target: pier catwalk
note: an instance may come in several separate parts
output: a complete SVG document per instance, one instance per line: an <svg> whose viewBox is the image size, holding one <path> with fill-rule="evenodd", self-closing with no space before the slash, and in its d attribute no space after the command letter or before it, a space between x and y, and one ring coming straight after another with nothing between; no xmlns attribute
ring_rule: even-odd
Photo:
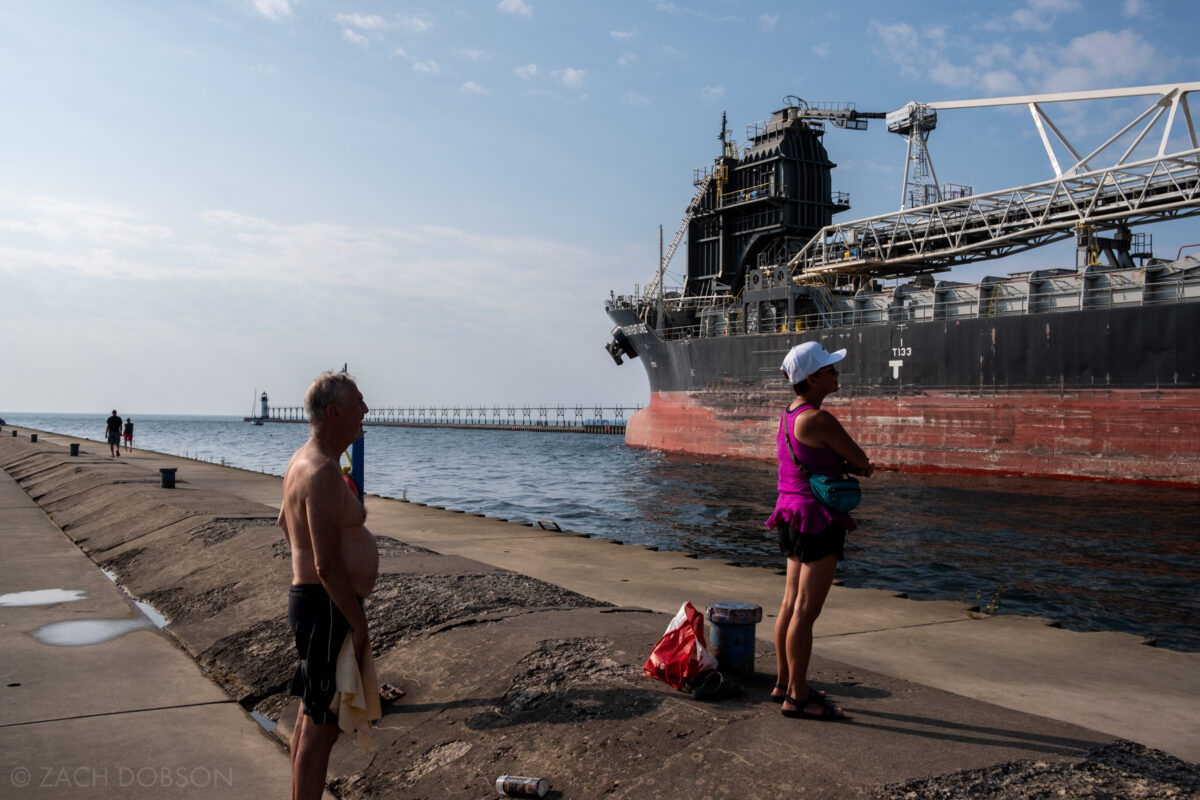
<svg viewBox="0 0 1200 800"><path fill-rule="evenodd" d="M409 696L387 709L368 754L339 741L330 767L331 790L342 797L495 797L492 784L501 773L545 776L558 797L885 797L922 796L1023 797L1034 791L1188 796L1199 791L1200 713L1200 655L1154 649L1125 634L1079 634L1047 626L1046 621L1005 616L975 619L956 603L909 601L878 590L835 588L817 630L812 682L842 705L850 719L836 724L784 719L766 698L774 678L770 627L782 587L773 570L751 569L370 496L368 523L381 540L381 577L368 606L380 678L403 687ZM171 621L162 632L138 631L137 636L177 642L230 697L283 724L273 732L285 739L295 708L285 693L294 658L283 617L289 570L283 543L273 523L281 491L276 477L142 451L113 460L98 443L43 433L36 443L4 431L0 439L0 468L50 519L20 545L10 514L0 524L6 554L66 536L133 595L152 604ZM743 695L705 704L639 674L642 661L684 599L701 607L713 599L759 602L767 616L758 629L757 673L743 679ZM133 676L117 662L88 657L99 645L61 649L26 638L39 624L102 612L67 602L34 608L0 607L0 621L19 647L5 647L4 682L32 684L57 663L53 684L131 687L155 685L154 664ZM40 750L16 746L27 734L18 720L80 717L90 714L43 682L36 693L7 689L0 728L0 781ZM91 764L110 744L76 725L41 731L53 759ZM50 562L32 560L6 578L7 591L66 588ZM204 721L204 736L270 740L239 711L235 719ZM128 633L103 647L133 655L146 647ZM176 489L161 488L158 469L177 467ZM150 718L140 734L169 733Z"/></svg>

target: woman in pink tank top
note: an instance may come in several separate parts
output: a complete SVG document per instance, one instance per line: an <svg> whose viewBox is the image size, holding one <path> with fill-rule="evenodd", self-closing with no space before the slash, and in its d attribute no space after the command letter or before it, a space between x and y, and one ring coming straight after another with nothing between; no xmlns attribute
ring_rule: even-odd
<svg viewBox="0 0 1200 800"><path fill-rule="evenodd" d="M806 342L789 350L781 368L798 398L782 412L778 438L779 477L777 505L766 525L779 531L781 552L787 559L786 588L776 622L777 682L771 696L780 703L784 716L829 720L843 717L842 710L827 700L824 693L807 685L807 673L812 650L813 628L831 586L837 563L843 556L845 533L857 526L849 515L832 512L814 497L805 472L839 478L847 472L869 477L874 470L868 458L832 414L820 408L825 397L838 390L838 371L833 365L845 358L845 349L830 354L817 342Z"/></svg>

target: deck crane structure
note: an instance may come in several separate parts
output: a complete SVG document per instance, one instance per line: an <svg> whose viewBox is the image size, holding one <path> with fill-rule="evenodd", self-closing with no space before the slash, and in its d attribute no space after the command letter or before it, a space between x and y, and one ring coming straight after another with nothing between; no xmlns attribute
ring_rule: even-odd
<svg viewBox="0 0 1200 800"><path fill-rule="evenodd" d="M1106 249L1116 248L1123 259L1129 256L1129 225L1200 214L1200 146L1187 97L1200 89L1200 82L1115 89L910 104L887 115L889 129L909 139L910 161L915 151L929 163L927 141L941 111L1020 105L1027 105L1055 176L1047 181L989 193L936 193L920 206L903 206L896 212L825 227L787 263L794 275L808 274L895 277L947 271L956 265L1004 256L1075 236L1082 250L1093 245L1097 230L1116 230L1115 238L1102 240ZM1046 110L1047 105L1136 97L1151 97L1149 104L1099 146L1084 155L1053 122ZM1148 157L1130 160L1155 131L1159 134L1157 150ZM1179 118L1183 119L1186 148L1169 153ZM1070 154L1071 161L1061 161L1049 134ZM911 195L913 177L906 169L904 195ZM1119 156L1107 157L1124 144Z"/></svg>

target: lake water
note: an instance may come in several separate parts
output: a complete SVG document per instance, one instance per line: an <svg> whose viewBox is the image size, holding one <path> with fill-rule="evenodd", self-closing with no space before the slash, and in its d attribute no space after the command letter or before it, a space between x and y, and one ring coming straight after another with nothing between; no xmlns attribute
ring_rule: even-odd
<svg viewBox="0 0 1200 800"><path fill-rule="evenodd" d="M1115 630L1154 637L1161 647L1200 652L1200 494L1195 490L1020 478L879 474L868 480L839 577L849 586L868 586L908 593L909 597L967 601L984 605L999 592L999 612L1046 616L1073 630ZM567 529L752 565L782 566L773 534L761 525L774 506L776 467L770 463L727 459L704 460L624 447L621 436L371 426L367 428L365 465L367 492L517 520L551 519ZM307 434L307 425L274 423L254 427L234 417L135 416L135 446L279 475ZM105 416L3 414L9 424L101 440Z"/></svg>

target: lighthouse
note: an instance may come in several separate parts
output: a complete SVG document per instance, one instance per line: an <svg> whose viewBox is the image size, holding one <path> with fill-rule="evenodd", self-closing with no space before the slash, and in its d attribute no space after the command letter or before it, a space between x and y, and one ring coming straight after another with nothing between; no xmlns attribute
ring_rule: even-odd
<svg viewBox="0 0 1200 800"><path fill-rule="evenodd" d="M268 399L268 395L264 390L261 395L261 405L260 418L265 419L269 418Z"/></svg>

